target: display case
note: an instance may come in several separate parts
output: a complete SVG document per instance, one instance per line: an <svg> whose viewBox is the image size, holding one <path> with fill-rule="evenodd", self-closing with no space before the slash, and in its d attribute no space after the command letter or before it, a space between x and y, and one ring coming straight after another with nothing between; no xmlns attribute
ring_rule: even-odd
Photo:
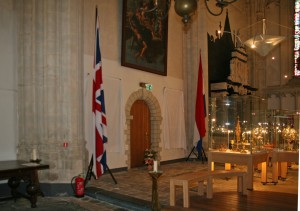
<svg viewBox="0 0 300 211"><path fill-rule="evenodd" d="M211 97L209 103L209 119L208 123L210 128L209 133L209 150L227 151L241 153L250 153L261 151L265 145L270 145L270 140L268 136L268 123L265 100L261 98L249 95L243 96L229 96Z"/></svg>
<svg viewBox="0 0 300 211"><path fill-rule="evenodd" d="M271 143L273 148L277 149L279 151L294 151L298 152L299 150L299 115L300 113L296 111L280 110L271 110L269 111L268 112L268 131L269 139Z"/></svg>
<svg viewBox="0 0 300 211"><path fill-rule="evenodd" d="M208 122L209 126L209 150L225 151L229 152L248 153L258 152L264 150L268 150L269 151L274 149L281 151L299 151L299 112L283 110L267 110L267 105L265 100L261 98L249 95L244 96L229 96L211 97L209 101L209 118Z"/></svg>

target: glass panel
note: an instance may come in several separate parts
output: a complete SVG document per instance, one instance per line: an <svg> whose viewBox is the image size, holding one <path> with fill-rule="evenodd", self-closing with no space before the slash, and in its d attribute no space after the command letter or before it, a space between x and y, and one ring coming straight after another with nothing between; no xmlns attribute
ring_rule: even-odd
<svg viewBox="0 0 300 211"><path fill-rule="evenodd" d="M253 96L247 95L245 96L229 96L210 98L209 109L209 148L213 150L227 151L228 150L246 153L251 153L254 151L259 151L263 148L264 144L270 142L267 132L268 128L266 110L265 111L266 105L264 99Z"/></svg>
<svg viewBox="0 0 300 211"><path fill-rule="evenodd" d="M221 96L219 97L211 97L209 101L209 139L209 150L214 150L230 152L250 153L257 152L264 150L272 150L274 147L280 151L299 151L299 118L300 112L284 110L266 110L266 100L253 96Z"/></svg>

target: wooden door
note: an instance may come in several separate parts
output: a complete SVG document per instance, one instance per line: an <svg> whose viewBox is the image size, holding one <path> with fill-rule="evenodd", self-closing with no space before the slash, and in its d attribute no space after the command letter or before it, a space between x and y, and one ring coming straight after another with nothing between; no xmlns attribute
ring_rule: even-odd
<svg viewBox="0 0 300 211"><path fill-rule="evenodd" d="M145 101L141 100L136 100L133 105L132 104L131 113L130 111L132 118L130 128L130 135L131 163L131 168L138 167L145 165L144 162L144 153L145 149L149 149L151 148L150 125L150 111Z"/></svg>

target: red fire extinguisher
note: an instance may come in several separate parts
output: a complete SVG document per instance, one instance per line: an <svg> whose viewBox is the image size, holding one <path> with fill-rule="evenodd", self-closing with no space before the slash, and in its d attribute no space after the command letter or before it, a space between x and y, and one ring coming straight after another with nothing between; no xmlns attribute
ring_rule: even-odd
<svg viewBox="0 0 300 211"><path fill-rule="evenodd" d="M78 175L78 176L73 177L71 181L71 183L74 193L76 197L83 197L84 195L84 187L85 189L84 183L84 179L82 175ZM73 182L75 179L75 185Z"/></svg>

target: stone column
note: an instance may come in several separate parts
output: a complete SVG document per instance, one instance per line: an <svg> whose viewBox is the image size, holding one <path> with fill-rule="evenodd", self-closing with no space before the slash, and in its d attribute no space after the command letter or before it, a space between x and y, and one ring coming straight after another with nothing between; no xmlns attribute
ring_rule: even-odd
<svg viewBox="0 0 300 211"><path fill-rule="evenodd" d="M184 96L185 118L186 123L187 149L189 151L192 149L193 145L194 132L195 116L195 108L197 84L198 69L199 53L199 49L198 45L196 45L198 37L197 24L197 19L198 18L194 17L188 28L183 31L183 64Z"/></svg>
<svg viewBox="0 0 300 211"><path fill-rule="evenodd" d="M57 183L64 182L69 182L72 177L84 171L86 149L83 133L84 129L82 80L83 80L83 0L75 0L71 1L59 0L53 0L49 1L43 0L27 0L23 1L15 1L18 15L19 31L19 43L18 41L20 63L18 68L19 110L19 132L18 159L30 160L32 151L35 147L38 152L38 157L45 163L50 164L50 170L42 172L40 178L43 181L53 182ZM68 147L64 147L64 142L68 143Z"/></svg>
<svg viewBox="0 0 300 211"><path fill-rule="evenodd" d="M189 152L190 152L194 144L195 116L195 109L198 77L199 65L200 49L201 51L202 65L204 84L204 89L206 97L206 103L207 115L208 113L208 100L209 102L208 89L209 85L208 78L208 71L207 62L208 58L207 51L207 21L206 8L204 4L198 2L198 8L196 14L193 14L192 21L187 29L183 30L183 64L184 96L185 115L186 123L187 148ZM205 135L203 145L206 149L207 145L208 132L206 132L206 137ZM206 119L206 130L208 131L208 125ZM202 46L202 49L199 47Z"/></svg>

